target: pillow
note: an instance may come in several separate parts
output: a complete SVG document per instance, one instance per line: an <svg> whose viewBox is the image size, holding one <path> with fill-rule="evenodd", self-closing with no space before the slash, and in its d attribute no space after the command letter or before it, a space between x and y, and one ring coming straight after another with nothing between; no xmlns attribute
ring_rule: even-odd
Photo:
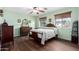
<svg viewBox="0 0 79 59"><path fill-rule="evenodd" d="M56 27L43 27L43 29L54 29Z"/></svg>

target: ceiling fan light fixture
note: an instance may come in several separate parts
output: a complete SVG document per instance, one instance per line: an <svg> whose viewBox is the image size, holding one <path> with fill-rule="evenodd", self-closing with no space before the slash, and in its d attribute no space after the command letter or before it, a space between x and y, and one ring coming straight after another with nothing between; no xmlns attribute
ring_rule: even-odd
<svg viewBox="0 0 79 59"><path fill-rule="evenodd" d="M38 14L43 13L48 9L41 7L33 7L33 9L31 13L30 11L31 14L34 13Z"/></svg>
<svg viewBox="0 0 79 59"><path fill-rule="evenodd" d="M36 13L39 14L39 12Z"/></svg>

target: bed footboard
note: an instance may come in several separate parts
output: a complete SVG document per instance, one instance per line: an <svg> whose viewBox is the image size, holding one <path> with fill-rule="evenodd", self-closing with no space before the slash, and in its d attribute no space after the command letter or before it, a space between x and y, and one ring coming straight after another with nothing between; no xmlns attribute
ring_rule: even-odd
<svg viewBox="0 0 79 59"><path fill-rule="evenodd" d="M38 38L38 34L43 34L41 33L40 33L33 31L30 33L32 33L31 37L40 44L41 44L41 39L43 38ZM56 36L51 38L47 40L48 41L51 39L57 39L58 37L58 35L56 35ZM46 42L46 41L45 41L45 42Z"/></svg>
<svg viewBox="0 0 79 59"><path fill-rule="evenodd" d="M38 38L38 32L31 31L33 32L32 33L31 37L34 38L35 41L41 42L41 40L42 39Z"/></svg>

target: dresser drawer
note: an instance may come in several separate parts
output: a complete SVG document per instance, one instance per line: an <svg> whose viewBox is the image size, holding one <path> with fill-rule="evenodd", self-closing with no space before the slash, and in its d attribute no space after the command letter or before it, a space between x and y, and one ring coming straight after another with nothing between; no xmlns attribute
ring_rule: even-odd
<svg viewBox="0 0 79 59"><path fill-rule="evenodd" d="M30 30L30 28L28 27L21 27L20 30L20 36L25 36L29 34Z"/></svg>

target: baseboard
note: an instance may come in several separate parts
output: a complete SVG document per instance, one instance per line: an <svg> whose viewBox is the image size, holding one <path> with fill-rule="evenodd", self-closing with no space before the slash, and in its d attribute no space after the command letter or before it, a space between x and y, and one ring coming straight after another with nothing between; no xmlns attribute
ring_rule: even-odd
<svg viewBox="0 0 79 59"><path fill-rule="evenodd" d="M62 39L63 38L58 38L58 40L67 41L68 42L72 42L70 40Z"/></svg>
<svg viewBox="0 0 79 59"><path fill-rule="evenodd" d="M22 36L16 36L13 38L17 38Z"/></svg>

